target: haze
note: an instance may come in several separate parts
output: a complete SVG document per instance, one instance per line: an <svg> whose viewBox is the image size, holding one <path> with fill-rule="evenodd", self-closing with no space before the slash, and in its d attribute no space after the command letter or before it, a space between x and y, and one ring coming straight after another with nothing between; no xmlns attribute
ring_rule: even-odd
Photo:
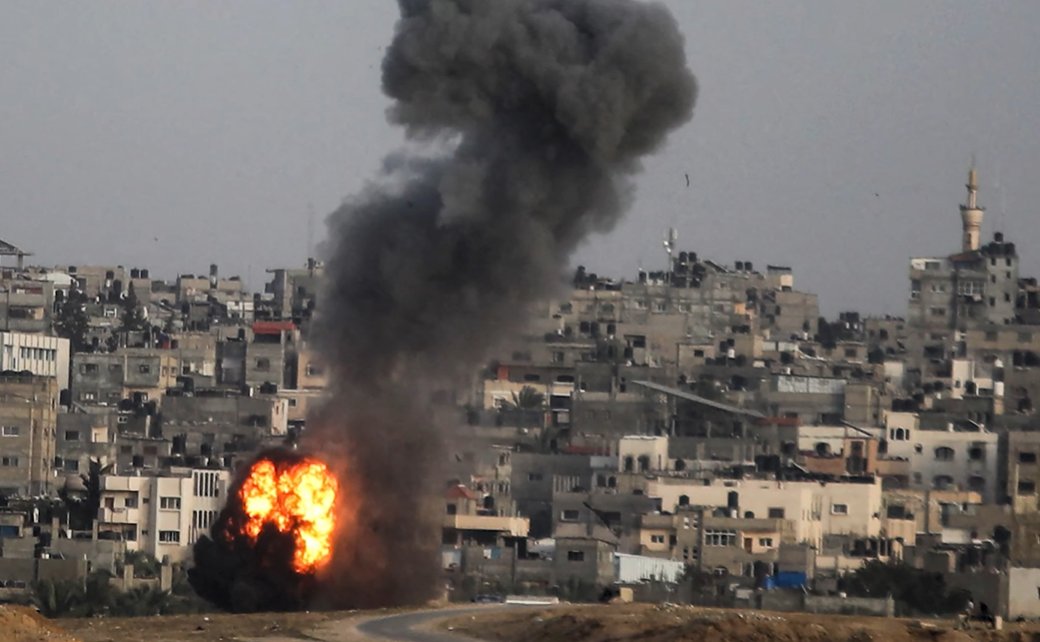
<svg viewBox="0 0 1040 642"><path fill-rule="evenodd" d="M1040 140L1040 4L1033 2L700 2L669 0L687 39L687 56L701 86L694 120L672 137L669 148L646 164L633 210L615 231L588 242L574 259L601 273L632 277L637 267L663 268L662 234L671 225L679 230L681 247L725 263L741 260L794 266L797 288L818 292L827 315L842 310L902 314L906 308L908 256L950 253L959 248L959 204L972 155L981 176L980 200L988 209L983 238L1000 228L1021 248L1023 274L1040 276L1040 226L1034 208L1040 201ZM0 193L4 198L0 238L35 253L37 264L113 263L150 267L159 275L205 271L211 261L261 287L265 267L299 265L324 234L324 217L375 172L384 153L402 144L402 135L385 124L379 65L398 11L389 0L341 2L9 2L0 5Z"/></svg>

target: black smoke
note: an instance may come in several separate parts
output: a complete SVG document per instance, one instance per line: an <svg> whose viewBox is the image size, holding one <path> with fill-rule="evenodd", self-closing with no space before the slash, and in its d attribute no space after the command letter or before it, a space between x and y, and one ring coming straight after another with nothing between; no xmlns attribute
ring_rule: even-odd
<svg viewBox="0 0 1040 642"><path fill-rule="evenodd" d="M292 533L281 533L272 525L265 526L255 541L244 533L243 526L248 520L238 493L253 463L265 459L288 467L303 460L301 453L283 449L269 449L259 453L251 462L240 469L229 490L227 503L210 528L209 536L201 537L193 547L194 564L188 571L189 582L197 594L223 609L238 612L297 610L313 605L319 583L316 575L299 575L293 568L295 545Z"/></svg>
<svg viewBox="0 0 1040 642"><path fill-rule="evenodd" d="M628 205L641 158L662 146L668 133L691 118L697 85L686 65L683 39L673 18L661 4L623 0L399 0L401 17L383 63L383 90L393 101L387 117L402 127L423 153L403 152L386 158L380 178L330 216L324 291L315 324L324 357L334 370L334 394L307 439L342 464L358 498L358 522L338 539L333 572L325 580L339 600L352 607L415 602L431 597L436 587L441 485L436 482L440 427L431 417L430 398L469 377L499 340L522 327L529 305L552 295L562 282L570 254L590 233L610 231Z"/></svg>

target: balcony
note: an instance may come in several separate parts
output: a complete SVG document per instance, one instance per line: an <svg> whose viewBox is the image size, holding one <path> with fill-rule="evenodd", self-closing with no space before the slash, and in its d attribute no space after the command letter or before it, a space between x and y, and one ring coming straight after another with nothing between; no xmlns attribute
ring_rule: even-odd
<svg viewBox="0 0 1040 642"><path fill-rule="evenodd" d="M529 531L529 519L520 517L469 515L444 515L442 522L442 527L459 531L474 531L495 532L517 537L526 537Z"/></svg>

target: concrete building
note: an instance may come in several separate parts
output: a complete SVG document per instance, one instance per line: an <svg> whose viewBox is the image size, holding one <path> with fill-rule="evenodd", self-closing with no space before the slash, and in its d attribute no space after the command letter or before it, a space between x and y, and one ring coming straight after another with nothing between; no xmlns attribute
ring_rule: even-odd
<svg viewBox="0 0 1040 642"><path fill-rule="evenodd" d="M49 333L52 328L55 297L55 283L47 281L41 281L24 278L17 273L5 271L0 273L0 325L0 329L6 332Z"/></svg>
<svg viewBox="0 0 1040 642"><path fill-rule="evenodd" d="M197 391L191 396L176 394L167 395L162 405L160 427L164 438L178 441L182 454L209 457L230 454L247 454L258 447L269 437L283 437L287 434L289 409L288 400L275 396L246 396L232 391Z"/></svg>
<svg viewBox="0 0 1040 642"><path fill-rule="evenodd" d="M0 374L0 494L7 496L30 496L47 494L54 490L53 464L55 455L55 433L58 411L58 386L56 378L17 374Z"/></svg>
<svg viewBox="0 0 1040 642"><path fill-rule="evenodd" d="M231 473L224 470L172 469L168 476L125 476L107 475L102 478L102 495L98 518L100 531L111 533L126 543L128 550L142 550L161 560L167 558L173 562L183 561L190 555L191 547L202 535L206 534L226 502Z"/></svg>
<svg viewBox="0 0 1040 642"><path fill-rule="evenodd" d="M43 335L17 332L0 332L0 371L27 371L37 376L52 377L57 379L59 390L67 390L69 386L69 366L70 348L68 339Z"/></svg>
<svg viewBox="0 0 1040 642"><path fill-rule="evenodd" d="M908 460L911 472L910 487L943 490L959 489L978 492L986 503L993 503L1004 492L999 487L998 476L1000 464L998 452L999 435L972 424L958 426L951 424L944 430L920 430L920 416L914 413L888 412L886 418L888 456Z"/></svg>
<svg viewBox="0 0 1040 642"><path fill-rule="evenodd" d="M673 512L689 505L727 508L734 514L747 519L763 518L784 520L784 541L821 546L823 534L839 534L860 537L878 537L881 528L882 496L881 480L864 478L844 482L745 480L696 480L663 477L648 482L646 492L649 497L659 499L662 511Z"/></svg>
<svg viewBox="0 0 1040 642"><path fill-rule="evenodd" d="M489 494L482 497L477 492L459 484L448 487L444 495L445 508L442 519L442 544L460 546L469 544L503 546L519 538L527 538L530 526L529 519L516 515L515 506L498 506Z"/></svg>
<svg viewBox="0 0 1040 642"><path fill-rule="evenodd" d="M175 354L168 350L149 348L125 348L113 353L77 353L72 360L72 396L74 402L86 405L116 405L123 399L143 402L160 400L167 389L175 387L180 368Z"/></svg>
<svg viewBox="0 0 1040 642"><path fill-rule="evenodd" d="M1005 466L1007 472L1002 476L1006 481L1002 492L1003 498L1007 498L1015 514L1040 514L1040 466L1040 432L1023 432L1015 431L1007 433L1006 460Z"/></svg>
<svg viewBox="0 0 1040 642"><path fill-rule="evenodd" d="M246 346L244 383L251 386L272 385L282 388L294 381L295 354L299 340L299 333L294 323L290 321L256 321L252 327L252 339Z"/></svg>

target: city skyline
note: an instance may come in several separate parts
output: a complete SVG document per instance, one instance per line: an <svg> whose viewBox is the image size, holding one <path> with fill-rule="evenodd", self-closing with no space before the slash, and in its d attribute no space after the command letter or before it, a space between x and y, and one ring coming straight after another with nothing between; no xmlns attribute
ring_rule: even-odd
<svg viewBox="0 0 1040 642"><path fill-rule="evenodd" d="M956 252L965 174L974 157L980 176L980 201L988 210L981 237L986 242L998 228L1022 248L1022 274L1040 274L1040 257L1028 250L1040 241L1040 227L1030 224L1030 203L1040 199L1040 187L1029 179L1040 153L1021 133L1040 121L1037 71L1024 63L1037 55L1037 7L1025 2L984 7L973 3L880 3L867 8L808 3L780 9L741 3L699 6L668 1L687 38L687 55L702 87L696 116L640 176L631 213L612 233L592 239L572 259L594 271L632 279L637 268L662 269L666 259L660 243L669 226L679 229L679 246L729 265L737 260L792 265L802 290L817 292L825 315L852 308L869 314L906 314L908 258ZM324 216L376 174L380 156L402 144L401 136L383 121L386 100L379 92L379 64L397 12L389 2L351 4L258 5L144 4L131 7L16 4L1 7L4 57L0 77L10 89L1 141L8 153L0 179L11 213L2 238L35 254L32 262L141 265L164 277L218 263L224 274L240 273L255 290L267 265L301 265L310 247L324 237Z"/></svg>

